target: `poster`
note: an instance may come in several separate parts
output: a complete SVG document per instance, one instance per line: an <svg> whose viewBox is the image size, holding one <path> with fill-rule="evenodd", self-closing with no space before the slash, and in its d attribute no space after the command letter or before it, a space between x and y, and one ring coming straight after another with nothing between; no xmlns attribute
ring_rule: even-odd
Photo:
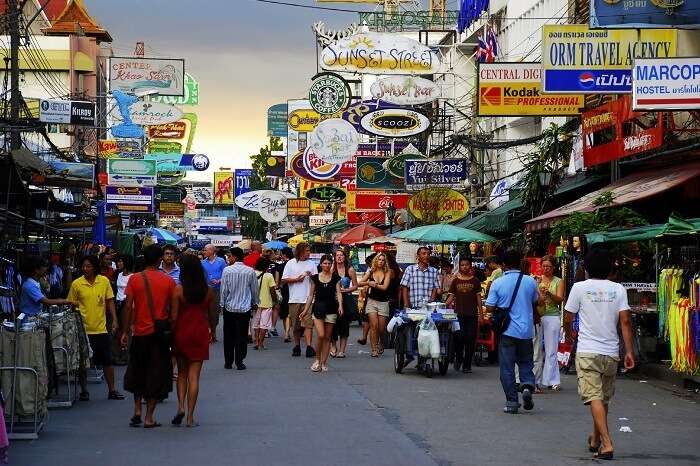
<svg viewBox="0 0 700 466"><path fill-rule="evenodd" d="M214 204L222 204L233 205L234 195L234 189L233 172L214 172Z"/></svg>

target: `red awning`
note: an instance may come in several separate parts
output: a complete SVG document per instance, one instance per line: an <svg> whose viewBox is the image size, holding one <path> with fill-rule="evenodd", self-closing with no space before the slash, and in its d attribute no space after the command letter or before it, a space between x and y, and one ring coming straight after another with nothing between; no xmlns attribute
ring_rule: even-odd
<svg viewBox="0 0 700 466"><path fill-rule="evenodd" d="M613 192L613 205L619 206L661 193L677 186L700 175L700 161L695 163L633 174L605 187L590 193L575 201L530 220L526 222L526 231L530 232L542 230L551 227L553 223L575 212L593 212L596 208L592 202L605 192Z"/></svg>

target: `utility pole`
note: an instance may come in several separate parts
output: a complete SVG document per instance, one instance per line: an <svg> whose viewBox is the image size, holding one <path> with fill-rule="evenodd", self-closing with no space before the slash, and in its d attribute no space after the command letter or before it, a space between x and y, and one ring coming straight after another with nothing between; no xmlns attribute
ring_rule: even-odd
<svg viewBox="0 0 700 466"><path fill-rule="evenodd" d="M8 11L10 42L10 84L11 88L10 105L10 118L12 127L11 134L11 150L21 149L21 140L19 126L19 120L21 101L21 93L19 87L19 60L20 30L19 17L21 13L18 6L18 0L8 0Z"/></svg>

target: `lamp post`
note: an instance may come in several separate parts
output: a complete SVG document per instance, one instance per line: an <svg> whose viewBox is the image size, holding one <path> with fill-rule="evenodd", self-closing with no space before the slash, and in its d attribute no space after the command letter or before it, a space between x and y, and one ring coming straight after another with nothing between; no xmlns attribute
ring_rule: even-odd
<svg viewBox="0 0 700 466"><path fill-rule="evenodd" d="M390 228L390 234L394 233L393 232L394 218L396 213L396 209L392 202L390 202L387 208L387 212Z"/></svg>

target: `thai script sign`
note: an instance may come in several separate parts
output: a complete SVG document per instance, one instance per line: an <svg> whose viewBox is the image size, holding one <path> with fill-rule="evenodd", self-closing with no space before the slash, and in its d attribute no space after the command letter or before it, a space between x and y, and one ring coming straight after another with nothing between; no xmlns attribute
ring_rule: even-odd
<svg viewBox="0 0 700 466"><path fill-rule="evenodd" d="M87 101L53 100L49 100L41 99L39 109L39 121L49 123L58 123L65 124L94 126L96 112L95 103Z"/></svg>
<svg viewBox="0 0 700 466"><path fill-rule="evenodd" d="M633 109L638 110L683 110L700 109L700 58L659 59L639 59L634 61L633 76Z"/></svg>
<svg viewBox="0 0 700 466"><path fill-rule="evenodd" d="M150 213L154 212L153 191L153 187L133 187L111 186L106 186L105 193L106 204L107 208L115 208L124 212L135 212Z"/></svg>
<svg viewBox="0 0 700 466"><path fill-rule="evenodd" d="M430 187L438 187L457 188L464 187L465 183L468 178L469 166L465 159L447 159L435 160L422 159L418 160L407 160L405 163L404 180L406 189L410 191L415 190L419 190Z"/></svg>
<svg viewBox="0 0 700 466"><path fill-rule="evenodd" d="M377 136L394 137L406 137L419 134L423 132L429 128L430 122L426 116L420 113L411 110L395 108L397 109L380 110L372 111L361 118L361 126L368 132Z"/></svg>
<svg viewBox="0 0 700 466"><path fill-rule="evenodd" d="M157 164L155 160L137 160L107 159L108 184L122 186L155 186L157 183Z"/></svg>
<svg viewBox="0 0 700 466"><path fill-rule="evenodd" d="M312 150L315 155L323 161L332 164L339 164L352 159L355 152L357 151L359 143L359 135L352 124L342 119L336 118L332 118L321 122L312 132L309 140L307 150Z"/></svg>
<svg viewBox="0 0 700 466"><path fill-rule="evenodd" d="M677 27L694 28L700 27L700 11L697 7L697 2L689 0L590 0L590 23L592 28L604 27L653 28L673 26Z"/></svg>
<svg viewBox="0 0 700 466"><path fill-rule="evenodd" d="M234 200L234 188L233 173L229 171L223 172L214 172L214 204L219 204L232 205Z"/></svg>
<svg viewBox="0 0 700 466"><path fill-rule="evenodd" d="M110 91L117 89L126 92L132 92L153 90L164 96L184 96L185 70L184 60L180 59L147 58L137 57L109 57L109 75Z"/></svg>
<svg viewBox="0 0 700 466"><path fill-rule="evenodd" d="M541 63L478 63L478 87L477 112L478 116L526 116L577 115L584 106L584 96L580 94L543 94L542 87L542 68Z"/></svg>
<svg viewBox="0 0 700 466"><path fill-rule="evenodd" d="M427 188L413 195L408 204L408 209L411 214L419 220L428 220L432 222L447 223L457 221L465 217L469 210L469 203L463 194L448 188Z"/></svg>
<svg viewBox="0 0 700 466"><path fill-rule="evenodd" d="M544 25L542 59L544 92L575 93L632 93L632 68L634 60L638 58L657 58L676 57L677 31L672 29L609 29L591 30L585 25Z"/></svg>
<svg viewBox="0 0 700 466"><path fill-rule="evenodd" d="M390 76L375 82L371 87L371 92L374 99L381 100L398 105L419 105L431 102L435 100L441 96L441 89L439 85L432 81L416 76Z"/></svg>

